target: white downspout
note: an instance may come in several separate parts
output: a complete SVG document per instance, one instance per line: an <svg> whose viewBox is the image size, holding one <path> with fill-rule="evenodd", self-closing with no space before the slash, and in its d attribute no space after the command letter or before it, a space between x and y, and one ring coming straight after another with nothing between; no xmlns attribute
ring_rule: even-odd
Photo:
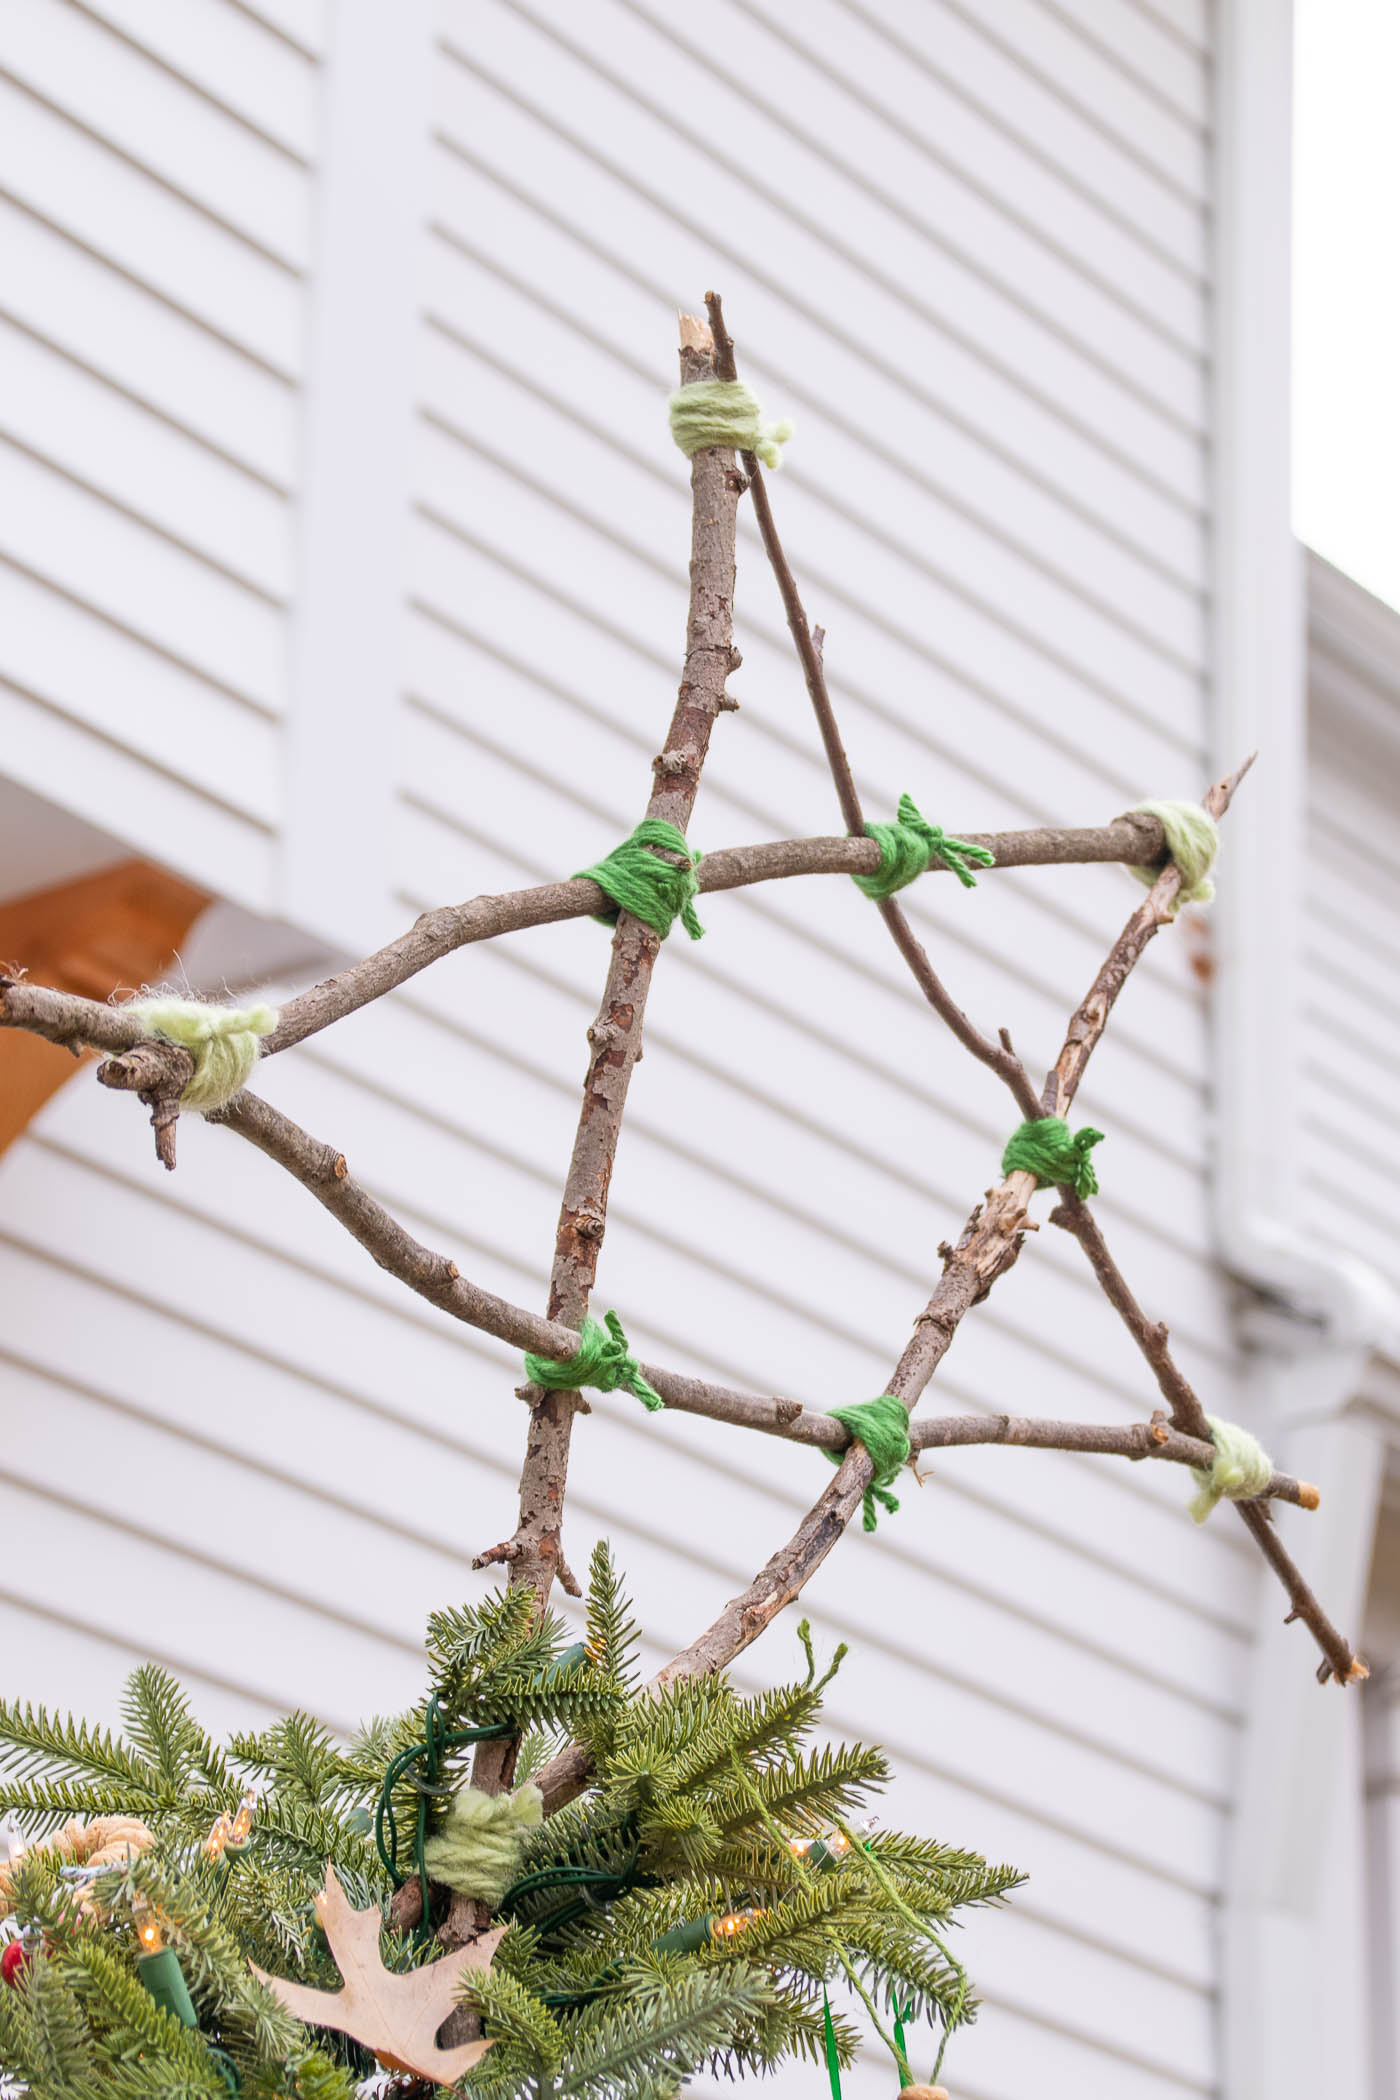
<svg viewBox="0 0 1400 2100"><path fill-rule="evenodd" d="M1290 317L1292 8L1288 0L1221 0L1217 11L1214 668L1216 765L1223 771L1257 748L1261 758L1230 812L1215 914L1216 1235L1227 1268L1273 1302L1278 1312L1251 1358L1252 1417L1277 1460L1323 1486L1321 1511L1285 1525L1335 1620L1355 1637L1364 1607L1385 1440L1375 1420L1352 1411L1375 1357L1400 1350L1400 1305L1386 1282L1363 1262L1332 1251L1304 1231L1298 1171L1298 1064L1307 738L1303 569L1290 508ZM1263 1579L1251 1694L1226 1876L1221 2049L1227 2100L1364 2100L1370 2091L1361 1917L1359 1699L1331 1685L1319 1689L1300 1629L1282 1627L1278 1593Z"/></svg>

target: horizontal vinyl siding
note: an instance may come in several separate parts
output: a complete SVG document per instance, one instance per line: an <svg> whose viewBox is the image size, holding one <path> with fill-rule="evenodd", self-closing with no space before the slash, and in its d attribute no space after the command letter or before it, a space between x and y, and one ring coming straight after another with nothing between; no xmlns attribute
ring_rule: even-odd
<svg viewBox="0 0 1400 2100"><path fill-rule="evenodd" d="M434 54L393 823L378 850L405 923L424 906L582 868L635 822L676 689L685 621L689 491L664 425L678 306L721 288L746 377L800 428L773 494L872 816L907 791L951 829L1103 820L1147 794L1198 793L1205 775L1208 28L1198 0L811 0L715 0L703 38L675 0L444 0ZM404 1294L269 1161L190 1118L176 1177L158 1172L145 1123L80 1074L0 1163L0 1520L21 1544L0 1607L20 1691L110 1713L121 1671L149 1651L180 1673L218 1726L304 1703L341 1729L416 1695L425 1613L488 1587L470 1558L511 1531L523 1434L518 1357ZM0 700L45 725L34 768L92 798L152 810L222 886L276 842L309 224L315 222L315 86L335 15L307 0L26 2L0 30L0 85L50 156L0 169L0 230L25 263L0 295L0 355L22 379L0 421L41 521L0 574L16 608ZM806 1593L820 1642L853 1644L829 1699L832 1733L886 1743L896 1771L887 1816L1029 1870L1026 1892L961 1935L986 2012L946 2067L958 2100L1212 2094L1216 1899L1250 1648L1254 1567L1231 1527L1191 1528L1174 1470L975 1447L934 1455L874 1538L854 1534ZM878 1391L1015 1119L1001 1092L935 1024L854 886L806 881L704 900L705 942L666 945L616 1171L598 1294L645 1356L825 1407ZM266 1069L259 1084L464 1272L518 1302L540 1305L608 936L586 921L472 949ZM1126 1271L1214 1408L1228 1414L1235 1369L1222 1282L1208 1256L1206 1011L1187 936L1165 936L1133 976L1083 1094L1082 1119L1104 1128L1102 1216ZM795 1526L829 1474L818 1455L602 1395L576 1433L565 1550L576 1568L605 1535L630 1576L654 1665L692 1638ZM921 885L908 908L956 997L1042 1068L1138 892L1120 870L1066 868ZM944 1409L1142 1420L1157 1394L1072 1242L1046 1224L956 1340L931 1400ZM777 596L742 508L735 714L720 719L692 830L701 848L838 828ZM786 1619L735 1673L754 1686L798 1665ZM138 99L120 124L102 101L107 49ZM852 2100L886 2094L890 2070L871 2054L847 2081Z"/></svg>
<svg viewBox="0 0 1400 2100"><path fill-rule="evenodd" d="M1340 1248L1361 1255L1400 1286L1400 1108L1394 1084L1400 1065L1400 850L1395 843L1394 808L1400 785L1400 616L1324 563L1310 555L1311 788L1303 1039L1304 1073L1302 1174L1313 1227Z"/></svg>
<svg viewBox="0 0 1400 2100"><path fill-rule="evenodd" d="M1151 791L1199 792L1204 770L1205 54L1185 24L1131 5L970 9L816 2L798 25L770 0L721 0L703 36L666 0L602 0L584 22L559 0L444 5L435 86L394 883L404 912L587 865L634 822L672 702L685 616L689 496L661 411L674 369L674 310L717 284L754 387L800 426L773 494L872 814L907 788L944 823L975 828L1107 815ZM1244 1683L1251 1570L1231 1534L1189 1535L1172 1476L983 1450L937 1456L898 1520L850 1544L807 1593L825 1635L854 1649L833 1690L831 1727L885 1740L900 1774L889 1812L1030 1868L1027 1896L967 1935L985 2018L948 2066L960 2094L1103 2090L1150 2099L1212 2089L1213 1913ZM598 1296L657 1359L826 1405L879 1388L935 1273L936 1249L995 1173L1008 1109L931 1019L854 887L807 882L705 901L706 942L666 946L615 1174ZM304 1060L346 1099L327 1132L363 1127L365 1090L392 1097L392 1120L357 1164L483 1283L539 1303L606 942L599 930L570 925L503 940L427 976ZM1106 1130L1104 1224L1204 1390L1224 1406L1234 1371L1221 1284L1207 1252L1204 1002L1183 942L1162 941L1134 978L1081 1104ZM683 1644L792 1528L820 1482L820 1461L602 1400L575 1443L570 1557L603 1529L632 1575L658 1654ZM909 909L960 1001L1043 1065L1134 895L1120 872L1080 869L923 887ZM1139 1418L1152 1399L1140 1365L1070 1242L1047 1226L961 1335L940 1378L942 1406ZM836 828L832 797L771 580L742 506L735 715L719 721L692 830L701 847ZM851 2081L872 2096L888 2079L873 2059Z"/></svg>
<svg viewBox="0 0 1400 2100"><path fill-rule="evenodd" d="M126 0L17 0L0 21L0 257L0 706L7 720L5 770L118 837L246 905L271 903L281 772L279 719L286 705L288 620L295 587L293 539L297 406L312 203L316 65L232 0L192 0L177 10L139 9Z"/></svg>

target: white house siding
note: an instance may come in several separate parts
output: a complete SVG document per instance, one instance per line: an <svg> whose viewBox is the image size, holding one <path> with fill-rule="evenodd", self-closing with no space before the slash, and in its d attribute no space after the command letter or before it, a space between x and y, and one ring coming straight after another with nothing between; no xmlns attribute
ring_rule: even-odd
<svg viewBox="0 0 1400 2100"><path fill-rule="evenodd" d="M801 427L774 493L872 814L907 790L950 827L1103 819L1143 795L1198 792L1207 770L1204 676L1209 29L1191 0L810 1L716 0L702 20L669 0L455 0L440 11L432 71L409 571L386 880L399 912L584 866L636 821L679 674L687 545L686 473L664 432L676 308L719 286L748 377ZM14 1689L101 1709L135 1654L157 1651L220 1721L303 1701L340 1725L413 1696L426 1609L475 1588L470 1553L509 1532L522 1431L509 1352L446 1324L386 1281L297 1189L221 1133L183 1129L181 1172L158 1177L141 1120L79 1080L0 1164L5 1632ZM316 55L335 37L300 7L25 1L0 22L16 102L53 131L51 192L6 206L37 258L10 276L20 357L42 360L19 459L127 552L116 568L60 524L41 570L27 497L17 589L83 601L32 639L11 703L56 724L32 785L144 845L250 903L275 830L306 213L314 201ZM1248 1643L1253 1567L1229 1529L1189 1527L1176 1477L1042 1454L949 1453L872 1539L853 1536L808 1592L821 1640L853 1642L830 1703L833 1729L885 1741L900 1772L889 1813L1027 1868L1029 1889L965 1936L986 2016L947 2063L957 2100L1104 2092L1128 2100L1214 2092L1213 1926ZM599 1297L656 1358L829 1405L878 1392L937 1271L936 1247L993 1177L1012 1109L930 1018L854 886L813 882L709 900L703 944L667 943L615 1179ZM471 951L267 1070L264 1088L482 1283L539 1304L607 936L585 922ZM1127 990L1080 1107L1104 1131L1102 1212L1127 1272L1224 1412L1234 1368L1222 1283L1207 1254L1204 1000L1189 929L1159 941ZM816 1456L606 1397L579 1426L567 1550L576 1566L604 1533L629 1571L657 1658L687 1641L792 1528L825 1474ZM1135 894L1117 870L1057 870L923 885L910 910L958 998L1042 1065ZM1046 1227L949 1355L938 1404L1139 1419L1155 1396L1072 1244ZM692 830L702 848L836 827L835 811L771 584L746 517L741 541L739 714L721 720ZM797 1644L786 1624L741 1663L746 1683L787 1669ZM92 58L97 46L146 85L144 123ZM92 403L90 426L48 400L61 383ZM848 2081L857 2097L889 2088L875 2060Z"/></svg>
<svg viewBox="0 0 1400 2100"><path fill-rule="evenodd" d="M317 66L286 6L261 13L220 0L10 0L0 13L0 737L7 773L136 847L158 849L183 872L255 909L271 903L292 559L298 392L314 182Z"/></svg>
<svg viewBox="0 0 1400 2100"><path fill-rule="evenodd" d="M1305 1074L1302 1168L1309 1212L1315 1231L1377 1266L1393 1283L1400 1282L1400 1208L1395 1191L1400 1159L1400 1117L1393 1095L1400 1054L1400 865L1393 814L1400 785L1400 616L1315 556L1309 556L1310 799L1308 853L1308 967L1304 1026Z"/></svg>

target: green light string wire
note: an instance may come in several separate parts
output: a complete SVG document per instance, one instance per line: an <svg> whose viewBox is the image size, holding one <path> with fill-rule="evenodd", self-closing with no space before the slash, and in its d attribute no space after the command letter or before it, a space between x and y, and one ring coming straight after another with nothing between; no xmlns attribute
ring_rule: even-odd
<svg viewBox="0 0 1400 2100"><path fill-rule="evenodd" d="M374 1827L376 1850L396 1889L403 1886L408 1878L398 1867L399 1832L391 1792L415 1763L424 1761L424 1778L411 1781L418 1794L414 1847L414 1863L423 1901L419 1933L429 1926L429 1878L424 1859L430 1797L441 1790L443 1756L449 1750L489 1740L505 1739L516 1732L512 1723L457 1730L447 1730L435 1694L429 1697L425 1711L423 1738L396 1756L387 1768L376 1809Z"/></svg>
<svg viewBox="0 0 1400 2100"><path fill-rule="evenodd" d="M947 2017L935 2064L929 2080L930 2084L937 2082L950 2034L961 2021L969 1987L966 1972L947 1946L924 1920L905 1902L868 1842L862 1842L838 1819L834 1819L836 1827L859 1856L855 1863L867 1866L893 1906L915 1930L935 1947L958 1977L958 1988L954 2004ZM895 2023L896 2033L903 2047L902 2023L897 2014Z"/></svg>
<svg viewBox="0 0 1400 2100"><path fill-rule="evenodd" d="M902 2087L913 2083L906 2056L893 2037L885 2029L874 2004L836 1936L829 1928L823 1928L823 1935L831 1946L851 1986L864 2005L875 2031L895 2061ZM780 1856L787 1855L800 1881L806 1883L809 1877L805 1861L800 1855L794 1855L784 1834L771 1816L766 1805L737 1756L731 1753L731 1765L742 1789L749 1798L765 1828L775 1840Z"/></svg>

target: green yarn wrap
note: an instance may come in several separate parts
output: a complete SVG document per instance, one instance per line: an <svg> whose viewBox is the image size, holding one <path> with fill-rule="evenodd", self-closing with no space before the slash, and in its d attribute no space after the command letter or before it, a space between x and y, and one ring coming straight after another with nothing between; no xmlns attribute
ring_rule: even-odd
<svg viewBox="0 0 1400 2100"><path fill-rule="evenodd" d="M826 1411L845 1426L853 1438L864 1444L873 1466L872 1479L863 1499L863 1530L873 1533L877 1524L876 1502L891 1514L899 1511L899 1502L889 1489L910 1456L909 1411L894 1395L886 1393L875 1399ZM839 1466L848 1453L828 1450L825 1454L832 1463Z"/></svg>
<svg viewBox="0 0 1400 2100"><path fill-rule="evenodd" d="M928 824L908 793L901 795L895 822L888 824L866 824L866 833L880 845L882 863L872 875L853 874L852 879L867 897L881 901L913 882L937 860L954 873L966 889L977 885L968 863L987 868L995 865L995 855L986 848L950 837L939 826Z"/></svg>
<svg viewBox="0 0 1400 2100"><path fill-rule="evenodd" d="M1218 852L1218 830L1209 813L1196 802L1167 800L1141 802L1133 810L1153 816L1161 823L1170 858L1181 872L1181 884L1169 910L1174 919L1182 904L1210 902L1216 891L1208 875ZM1128 871L1150 888L1163 870L1159 867L1133 866Z"/></svg>
<svg viewBox="0 0 1400 2100"><path fill-rule="evenodd" d="M550 1390L575 1390L586 1387L602 1391L629 1389L650 1412L664 1408L664 1400L646 1380L629 1348L618 1314L610 1310L602 1325L590 1315L584 1315L575 1356L564 1360L553 1360L528 1352L523 1357L528 1381Z"/></svg>
<svg viewBox="0 0 1400 2100"><path fill-rule="evenodd" d="M529 1832L543 1822L543 1796L538 1786L526 1784L511 1794L487 1794L467 1786L454 1793L440 1828L423 1846L424 1861L432 1880L494 1909L517 1878Z"/></svg>
<svg viewBox="0 0 1400 2100"><path fill-rule="evenodd" d="M1191 1469L1198 1491L1188 1506L1195 1523L1205 1522L1221 1499L1239 1500L1253 1498L1266 1491L1274 1467L1260 1443L1247 1430L1222 1419L1207 1415L1207 1422L1216 1454L1211 1466Z"/></svg>
<svg viewBox="0 0 1400 2100"><path fill-rule="evenodd" d="M241 1010L169 995L157 995L127 1003L126 1010L140 1020L148 1035L186 1048L194 1060L194 1071L181 1096L181 1107L209 1114L224 1106L246 1085L261 1053L261 1038L271 1034L280 1020L277 1010L264 1004Z"/></svg>
<svg viewBox="0 0 1400 2100"><path fill-rule="evenodd" d="M792 436L794 425L788 420L765 423L758 399L742 381L706 380L681 387L668 398L671 435L687 458L709 447L723 447L751 453L768 469L777 469L781 463L781 447Z"/></svg>
<svg viewBox="0 0 1400 2100"><path fill-rule="evenodd" d="M1002 1159L1002 1172L1028 1171L1036 1175L1038 1187L1069 1185L1083 1199L1098 1193L1099 1185L1090 1155L1092 1148L1103 1140L1104 1133L1089 1127L1072 1134L1064 1118L1049 1116L1023 1122L1008 1140Z"/></svg>
<svg viewBox="0 0 1400 2100"><path fill-rule="evenodd" d="M699 890L698 869L702 854L691 850L683 834L667 821L650 818L640 821L631 834L600 862L578 872L576 879L589 879L600 885L617 906L639 918L665 939L678 915L691 940L700 940L704 932L692 903ZM685 863L682 867L659 856L664 852L679 856ZM600 923L615 924L617 911L599 916Z"/></svg>

